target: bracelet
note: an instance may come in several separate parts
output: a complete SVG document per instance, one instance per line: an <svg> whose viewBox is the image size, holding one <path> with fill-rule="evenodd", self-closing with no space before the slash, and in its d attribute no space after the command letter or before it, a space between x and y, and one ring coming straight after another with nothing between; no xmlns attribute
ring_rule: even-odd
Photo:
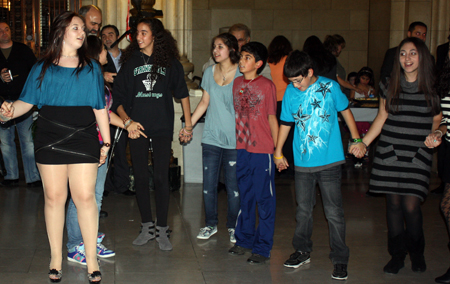
<svg viewBox="0 0 450 284"><path fill-rule="evenodd" d="M184 127L183 129L182 129L184 133L188 135L192 135L192 130L190 131L186 131Z"/></svg>
<svg viewBox="0 0 450 284"><path fill-rule="evenodd" d="M109 143L103 143L103 145L102 146L110 148L108 147L111 147L111 144Z"/></svg>
<svg viewBox="0 0 450 284"><path fill-rule="evenodd" d="M285 156L281 155L281 157L277 157L274 155L273 157L278 160L283 158Z"/></svg>
<svg viewBox="0 0 450 284"><path fill-rule="evenodd" d="M127 118L123 119L123 123L126 124L124 123L130 119L130 117L129 117L125 117Z"/></svg>
<svg viewBox="0 0 450 284"><path fill-rule="evenodd" d="M443 134L444 133L440 130L438 129L434 131L436 133L438 130L440 133L440 137L438 138L442 138Z"/></svg>
<svg viewBox="0 0 450 284"><path fill-rule="evenodd" d="M130 117L124 124L124 128L127 129L127 128L133 121Z"/></svg>
<svg viewBox="0 0 450 284"><path fill-rule="evenodd" d="M356 139L351 139L351 142L356 143L361 142L362 143L363 142L361 138L354 138Z"/></svg>

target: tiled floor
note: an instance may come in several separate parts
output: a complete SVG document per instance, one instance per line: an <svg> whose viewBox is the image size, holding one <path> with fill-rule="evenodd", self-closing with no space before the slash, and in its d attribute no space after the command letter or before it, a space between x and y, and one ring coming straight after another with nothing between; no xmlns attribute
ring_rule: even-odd
<svg viewBox="0 0 450 284"><path fill-rule="evenodd" d="M161 252L154 240L143 246L132 246L132 242L139 232L139 215L135 198L112 194L105 198L103 207L110 215L100 221L100 230L107 234L103 244L117 252L115 257L100 262L104 283L340 283L331 279L332 265L329 259L328 229L319 196L314 213L313 251L310 264L296 269L285 268L282 264L293 251L291 241L295 225L294 215L295 207L292 178L278 178L276 182L277 200L277 212L274 242L270 263L260 266L253 266L246 263L248 255L239 257L228 255L227 251L231 246L225 226L226 210L226 195L221 191L219 198L219 232L209 240L197 240L196 236L204 221L201 184L185 184L180 191L173 193L171 197L169 223L173 230L172 241L174 248L172 252ZM410 268L410 260L406 259L406 266L396 275L386 275L381 270L389 259L386 242L385 202L384 197L370 198L365 196L369 175L367 165L362 169L355 169L349 164L343 167L343 184L342 188L347 225L347 243L350 248L349 278L345 283L434 283L434 278L444 273L450 264L450 254L447 248L448 238L446 228L439 211L439 196L430 195L422 206L426 241L425 255L428 268L425 273L413 273ZM0 188L0 283L48 283L47 274L49 259L49 248L45 228L43 212L43 195L41 189L28 189L22 180L19 188ZM87 283L86 268L64 261L62 283ZM432 189L438 181L433 176Z"/></svg>

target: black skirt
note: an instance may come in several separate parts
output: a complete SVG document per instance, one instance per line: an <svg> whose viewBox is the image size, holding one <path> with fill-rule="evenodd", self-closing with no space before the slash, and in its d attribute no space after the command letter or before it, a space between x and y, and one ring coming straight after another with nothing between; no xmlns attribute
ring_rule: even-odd
<svg viewBox="0 0 450 284"><path fill-rule="evenodd" d="M99 142L95 116L92 108L88 106L71 107L43 106L38 117L34 142L35 152L35 159L37 163L44 164L65 164L88 163L98 163L100 156L100 146Z"/></svg>

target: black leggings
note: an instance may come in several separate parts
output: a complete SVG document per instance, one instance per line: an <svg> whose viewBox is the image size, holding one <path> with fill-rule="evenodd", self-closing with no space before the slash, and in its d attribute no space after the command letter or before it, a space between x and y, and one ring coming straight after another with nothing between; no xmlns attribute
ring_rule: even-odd
<svg viewBox="0 0 450 284"><path fill-rule="evenodd" d="M163 227L167 227L167 220L170 194L169 185L169 168L171 152L171 137L152 137L153 158L154 180L155 189L156 209L157 225ZM149 181L148 157L150 142L148 138L140 137L139 139L129 139L131 157L133 165L134 176L135 180L136 196L141 216L142 224L153 221L150 202Z"/></svg>
<svg viewBox="0 0 450 284"><path fill-rule="evenodd" d="M421 200L415 196L409 196L390 194L386 194L387 206L387 213L388 237L393 238L401 234L405 231L405 223L406 225L406 234L413 240L419 240L423 234L423 219L420 206Z"/></svg>
<svg viewBox="0 0 450 284"><path fill-rule="evenodd" d="M440 207L444 216L445 221L450 235L450 183L445 183L445 187Z"/></svg>

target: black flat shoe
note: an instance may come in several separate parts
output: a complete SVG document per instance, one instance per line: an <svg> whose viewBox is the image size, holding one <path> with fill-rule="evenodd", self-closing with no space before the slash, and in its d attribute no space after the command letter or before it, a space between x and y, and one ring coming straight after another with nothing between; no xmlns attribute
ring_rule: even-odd
<svg viewBox="0 0 450 284"><path fill-rule="evenodd" d="M437 283L450 284L450 267L445 274L439 277L435 278L435 282Z"/></svg>
<svg viewBox="0 0 450 284"><path fill-rule="evenodd" d="M101 272L99 271L94 271L94 272L90 274L88 272L88 279L90 284L100 284L102 279Z"/></svg>
<svg viewBox="0 0 450 284"><path fill-rule="evenodd" d="M52 283L59 283L61 281L62 275L62 270L50 269L49 273L49 278Z"/></svg>

